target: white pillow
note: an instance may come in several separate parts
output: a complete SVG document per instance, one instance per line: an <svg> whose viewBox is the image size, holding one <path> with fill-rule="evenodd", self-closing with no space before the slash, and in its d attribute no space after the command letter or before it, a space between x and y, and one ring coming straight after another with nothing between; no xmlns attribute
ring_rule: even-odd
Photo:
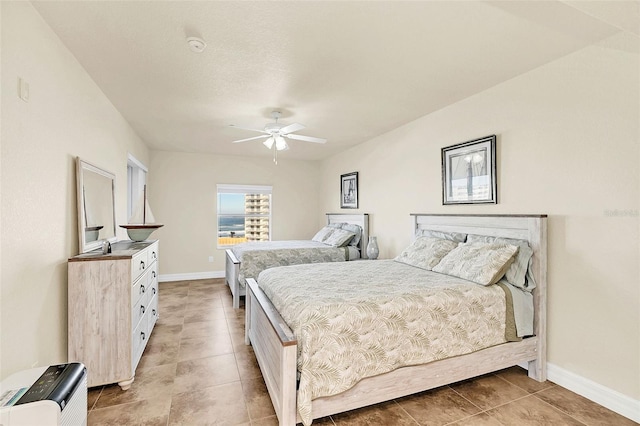
<svg viewBox="0 0 640 426"><path fill-rule="evenodd" d="M349 243L350 246L357 246L361 239L362 233L362 229L359 225L355 224L344 223L343 225L342 223L341 229L354 233L354 237L353 238Z"/></svg>
<svg viewBox="0 0 640 426"><path fill-rule="evenodd" d="M492 243L490 242L504 243L518 246L519 250L513 262L505 273L505 278L511 285L527 291L532 291L536 285L532 277L527 275L528 269L532 262L533 251L526 240L511 239L469 234L466 242L477 242Z"/></svg>
<svg viewBox="0 0 640 426"><path fill-rule="evenodd" d="M431 271L433 267L439 263L442 258L452 250L457 247L458 243L454 241L428 237L419 237L398 256L394 260L399 262Z"/></svg>
<svg viewBox="0 0 640 426"><path fill-rule="evenodd" d="M335 247L341 247L345 246L352 240L355 235L354 233L341 229L335 229L333 233L329 237L322 242Z"/></svg>
<svg viewBox="0 0 640 426"><path fill-rule="evenodd" d="M457 247L448 253L433 269L433 271L462 278L483 285L490 285L498 282L512 262L520 247L503 243L460 243Z"/></svg>
<svg viewBox="0 0 640 426"><path fill-rule="evenodd" d="M319 242L323 242L328 238L329 238L334 231L338 230L338 228L327 226L325 226L316 233L312 239L314 241Z"/></svg>

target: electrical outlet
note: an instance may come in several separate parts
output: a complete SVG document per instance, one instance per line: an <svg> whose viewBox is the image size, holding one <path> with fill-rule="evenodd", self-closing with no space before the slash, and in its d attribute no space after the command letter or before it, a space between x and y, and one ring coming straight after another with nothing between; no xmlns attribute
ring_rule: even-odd
<svg viewBox="0 0 640 426"><path fill-rule="evenodd" d="M211 263L214 261L213 256L209 256L208 261Z"/></svg>

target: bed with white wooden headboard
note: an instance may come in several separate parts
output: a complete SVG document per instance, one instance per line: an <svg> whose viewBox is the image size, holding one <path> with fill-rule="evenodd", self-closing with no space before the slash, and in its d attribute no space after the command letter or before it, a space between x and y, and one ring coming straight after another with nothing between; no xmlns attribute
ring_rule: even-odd
<svg viewBox="0 0 640 426"><path fill-rule="evenodd" d="M237 309L240 305L240 297L245 296L246 292L246 287L240 273L243 266L238 254L231 248L226 250L225 273L226 282L229 286L233 299L233 307ZM327 225L342 224L344 223L359 226L362 232L360 240L357 245L358 256L352 256L351 259L366 258L366 252L369 233L369 215L365 213L352 214L334 213L326 213ZM300 241L293 241L289 242L285 241L272 242L268 241L259 243L267 248L271 247L274 251L283 249L288 247L286 243L292 243L290 250L295 250L299 245ZM286 258L281 258L280 265L286 265ZM309 250L309 247L305 247L304 250ZM348 257L342 260L349 260ZM245 268L249 265L244 265Z"/></svg>
<svg viewBox="0 0 640 426"><path fill-rule="evenodd" d="M534 334L519 341L507 342L466 354L418 365L402 367L386 373L363 379L351 388L336 395L312 399L312 418L317 418L389 400L463 380L517 365L528 364L528 375L538 381L546 381L546 306L547 226L546 215L467 215L411 214L412 234L425 229L430 230L461 233L526 240L533 251L532 261L529 268L538 286L533 289L534 307ZM296 409L297 387L297 365L298 343L293 332L255 280L249 278L246 305L246 343L252 345L279 420L280 425L293 425L301 419Z"/></svg>

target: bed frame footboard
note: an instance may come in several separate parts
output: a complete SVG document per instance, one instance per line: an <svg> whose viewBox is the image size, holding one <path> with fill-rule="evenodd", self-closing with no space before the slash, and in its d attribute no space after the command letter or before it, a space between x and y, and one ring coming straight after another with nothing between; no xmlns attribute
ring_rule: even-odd
<svg viewBox="0 0 640 426"><path fill-rule="evenodd" d="M279 421L279 425L295 425L297 416L296 401L297 343L293 333L258 286L254 279L250 278L247 281L247 293L245 303L245 343L252 345L266 385Z"/></svg>

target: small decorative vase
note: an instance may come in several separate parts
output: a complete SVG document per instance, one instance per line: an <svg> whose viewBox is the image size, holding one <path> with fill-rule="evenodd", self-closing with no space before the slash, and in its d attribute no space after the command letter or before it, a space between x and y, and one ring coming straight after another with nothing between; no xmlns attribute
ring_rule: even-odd
<svg viewBox="0 0 640 426"><path fill-rule="evenodd" d="M368 243L366 251L367 257L372 260L378 259L377 258L379 254L379 250L377 242L377 237L373 236L369 236Z"/></svg>

